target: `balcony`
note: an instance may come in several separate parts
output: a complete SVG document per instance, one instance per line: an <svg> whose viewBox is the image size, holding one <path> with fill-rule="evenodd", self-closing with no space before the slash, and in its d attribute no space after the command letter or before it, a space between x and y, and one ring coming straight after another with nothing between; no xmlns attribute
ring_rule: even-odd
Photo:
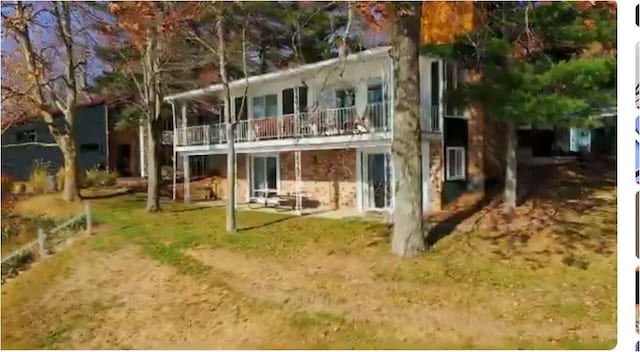
<svg viewBox="0 0 640 352"><path fill-rule="evenodd" d="M439 134L442 133L441 121L440 116L440 106L434 105L427 108L421 108L421 124L423 133Z"/></svg>
<svg viewBox="0 0 640 352"><path fill-rule="evenodd" d="M379 134L391 132L391 125L390 114L386 103L367 104L365 113L362 117L358 115L355 107L332 108L300 113L298 122L293 114L274 117L259 118L237 121L235 128L235 142L239 143L272 140L307 138L330 136L347 136L357 134ZM216 123L177 129L177 146L191 146L219 144L226 143L225 123ZM423 131L428 133L439 134L441 130L438 106L433 106L429 109L421 109L421 116ZM164 131L162 137L162 143L173 144L173 138L172 131Z"/></svg>

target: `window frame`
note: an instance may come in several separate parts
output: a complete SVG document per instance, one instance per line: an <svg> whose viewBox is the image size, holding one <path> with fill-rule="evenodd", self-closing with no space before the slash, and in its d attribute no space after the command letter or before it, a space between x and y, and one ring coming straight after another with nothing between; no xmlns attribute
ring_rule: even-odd
<svg viewBox="0 0 640 352"><path fill-rule="evenodd" d="M460 77L461 73L460 67L457 63L449 61L444 61L444 72L443 76L445 85L445 95L452 89L458 89L459 84L463 83ZM466 109L463 107L450 108L454 110L449 113L449 104L447 104L446 99L443 103L443 108L444 116L448 118L455 118L466 119ZM449 68L452 68L451 74L454 76L450 78L450 73Z"/></svg>
<svg viewBox="0 0 640 352"><path fill-rule="evenodd" d="M256 96L252 97L251 101L252 103L252 118L255 119L270 118L274 118L278 117L279 113L278 98L278 94L263 94L265 95ZM267 98L272 96L275 97L275 114L272 115L267 113ZM262 116L257 116L255 112L255 106L261 106L262 110ZM261 104L256 104L258 102Z"/></svg>
<svg viewBox="0 0 640 352"><path fill-rule="evenodd" d="M83 144L79 144L78 149L79 152L103 152L103 149L102 144L98 143L81 143ZM95 147L97 148L92 148Z"/></svg>
<svg viewBox="0 0 640 352"><path fill-rule="evenodd" d="M466 148L461 146L447 146L445 151L446 155L445 176L447 181L455 181L466 180ZM449 156L451 152L458 156L461 161L460 169L460 173L453 174L450 167L453 159Z"/></svg>
<svg viewBox="0 0 640 352"><path fill-rule="evenodd" d="M35 143L39 141L39 136L37 130L34 128L30 128L28 129L24 129L17 131L15 135L17 144L18 143ZM22 139L21 137L29 135L33 138L31 139Z"/></svg>

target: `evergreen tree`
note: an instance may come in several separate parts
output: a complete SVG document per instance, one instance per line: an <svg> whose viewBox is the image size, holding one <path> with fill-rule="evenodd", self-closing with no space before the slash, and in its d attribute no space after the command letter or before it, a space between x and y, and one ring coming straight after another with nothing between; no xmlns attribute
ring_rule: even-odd
<svg viewBox="0 0 640 352"><path fill-rule="evenodd" d="M438 55L462 64L466 69L481 73L481 79L461 85L447 96L447 102L454 105L479 104L484 110L485 115L503 122L507 130L506 138L504 206L507 212L512 212L516 205L517 145L517 126L521 124L546 124L572 126L597 123L593 117L599 113L599 109L614 105L616 100L616 59L615 55L616 37L615 7L604 3L594 5L566 2L484 2L475 4L479 21L474 32L458 37L454 44L422 47L425 53Z"/></svg>

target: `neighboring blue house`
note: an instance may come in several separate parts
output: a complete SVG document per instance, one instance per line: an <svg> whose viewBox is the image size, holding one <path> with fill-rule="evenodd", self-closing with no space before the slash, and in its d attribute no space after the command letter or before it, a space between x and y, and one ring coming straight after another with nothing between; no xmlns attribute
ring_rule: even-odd
<svg viewBox="0 0 640 352"><path fill-rule="evenodd" d="M49 131L45 122L37 117L27 122L10 126L2 135L1 141L2 149L1 153L2 167L2 173L7 174L14 179L23 181L28 179L35 161L40 160L50 163L51 171L55 173L64 165L63 156ZM76 135L79 171L83 172L96 166L108 167L109 154L108 115L108 108L104 101L97 101L77 107L76 124ZM62 116L60 112L56 116L57 121L63 122Z"/></svg>

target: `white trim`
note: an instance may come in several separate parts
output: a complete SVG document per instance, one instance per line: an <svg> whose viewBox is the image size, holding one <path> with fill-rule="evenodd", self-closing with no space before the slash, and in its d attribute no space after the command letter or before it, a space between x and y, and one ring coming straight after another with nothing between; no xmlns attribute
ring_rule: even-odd
<svg viewBox="0 0 640 352"><path fill-rule="evenodd" d="M363 203L363 198L364 198L362 194L363 190L362 159L362 151L356 148L356 161L355 166L356 164L356 203L358 211L363 211L364 208Z"/></svg>
<svg viewBox="0 0 640 352"><path fill-rule="evenodd" d="M256 153L249 156L250 160L250 170L248 170L249 178L249 201L253 200L259 202L264 202L266 199L259 197L254 197L252 193L253 189L253 182L255 177L254 172L255 172L253 159L257 157L261 158L265 158L272 157L276 159L276 193L280 194L281 188L281 182L280 157L279 153Z"/></svg>
<svg viewBox="0 0 640 352"><path fill-rule="evenodd" d="M453 68L453 89L457 88L458 84L461 82L458 76L460 73L459 65L455 62L451 62L443 61L443 79L445 83L445 94L450 83L447 74L447 67L452 66ZM454 115L447 115L447 104L443 100L444 112L443 116L446 118L455 118L468 120L467 108L459 108L463 111L454 111Z"/></svg>
<svg viewBox="0 0 640 352"><path fill-rule="evenodd" d="M362 177L361 193L362 205L362 211L378 211L382 212L387 211L392 211L395 204L395 188L394 165L390 147L373 147L369 148L364 148L358 151L361 153ZM369 207L368 176L368 155L372 154L382 154L389 157L388 158L390 172L389 181L389 206L382 208Z"/></svg>
<svg viewBox="0 0 640 352"><path fill-rule="evenodd" d="M422 206L423 212L427 212L429 210L430 198L430 190L431 186L430 179L430 156L429 149L430 147L428 142L423 142L421 146L422 158L422 189L423 195L422 200L423 204Z"/></svg>
<svg viewBox="0 0 640 352"><path fill-rule="evenodd" d="M451 181L466 180L466 150L464 147L456 146L447 146L445 152L445 163L446 181ZM450 163L449 153L450 151L457 152L461 152L462 156L461 175L450 175L449 161Z"/></svg>
<svg viewBox="0 0 640 352"><path fill-rule="evenodd" d="M300 150L319 150L353 148L374 147L383 147L391 145L390 132L381 132L377 133L339 136L327 136L296 139L286 139L236 143L236 149L239 153L274 152ZM221 154L226 153L226 144L212 144L210 145L198 145L178 147L178 152L182 153L199 154Z"/></svg>
<svg viewBox="0 0 640 352"><path fill-rule="evenodd" d="M253 76L246 79L241 79L230 82L228 87L231 89L244 87L246 85L252 85L292 76L333 66L346 62L357 61L366 59L370 57L388 55L391 48L390 46L384 46L366 50L361 52L348 55L346 58L335 58L314 63L300 66L285 70L278 71L261 75ZM194 98L218 92L222 90L224 86L220 83L203 88L189 91L177 94L166 96L163 101L169 101L173 100Z"/></svg>

